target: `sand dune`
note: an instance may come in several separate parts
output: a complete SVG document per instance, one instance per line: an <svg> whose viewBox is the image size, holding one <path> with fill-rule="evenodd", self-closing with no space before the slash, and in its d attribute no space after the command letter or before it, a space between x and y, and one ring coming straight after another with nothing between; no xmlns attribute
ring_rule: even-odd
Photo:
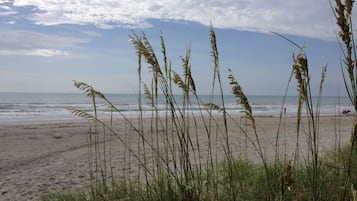
<svg viewBox="0 0 357 201"><path fill-rule="evenodd" d="M88 123L84 121L45 121L41 122L22 122L0 123L0 201L12 201L33 200L41 194L51 191L80 188L88 184L88 150L87 143ZM320 145L321 150L333 149L336 142L340 141L343 145L349 141L353 120L353 116L343 116L339 119L332 116L321 116L320 135ZM274 117L258 117L257 120L258 129L262 140L262 146L267 157L272 157L274 154L274 146L277 132L278 118ZM280 152L283 153L289 158L293 155L296 138L295 135L296 131L295 126L297 120L293 117L287 117L281 127L278 141ZM230 126L229 128L232 150L235 156L242 156L243 151L246 156L253 160L258 159L252 146L246 144L245 138L236 127ZM117 149L113 158L113 167L117 170L117 174L121 174L121 149ZM204 133L203 126L198 126L201 143L204 150L204 145L208 143ZM304 134L302 134L302 150L307 150ZM123 128L123 124L119 122L117 126L119 130ZM133 137L133 144L137 143ZM219 146L216 151L220 151Z"/></svg>

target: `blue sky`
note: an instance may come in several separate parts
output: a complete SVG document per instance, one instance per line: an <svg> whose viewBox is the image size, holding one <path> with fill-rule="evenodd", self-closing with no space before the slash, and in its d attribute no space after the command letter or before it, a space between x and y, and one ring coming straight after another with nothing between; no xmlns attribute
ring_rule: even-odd
<svg viewBox="0 0 357 201"><path fill-rule="evenodd" d="M160 1L152 0L133 1L128 0L0 0L0 92L79 92L73 86L72 79L86 82L106 93L137 93L137 64L135 51L129 40L128 34L145 32L155 49L160 54L160 38L161 32L165 39L169 58L177 72L181 72L180 56L184 56L187 48L191 46L191 60L192 70L199 92L206 95L210 91L212 72L212 61L209 40L209 26L211 22L215 28L220 58L220 67L223 78L225 92L229 93L230 89L227 83L228 68L231 68L246 93L253 95L283 95L291 71L292 55L300 50L285 40L270 33L270 31L277 32L306 47L314 89L318 88L321 70L324 65L328 66L324 95L334 95L343 94L344 90L340 66L340 52L336 37L337 28L328 0L314 0L313 4L308 0L194 0L164 0ZM145 82L150 83L150 72L146 69L144 77ZM293 84L289 89L291 96L297 93Z"/></svg>

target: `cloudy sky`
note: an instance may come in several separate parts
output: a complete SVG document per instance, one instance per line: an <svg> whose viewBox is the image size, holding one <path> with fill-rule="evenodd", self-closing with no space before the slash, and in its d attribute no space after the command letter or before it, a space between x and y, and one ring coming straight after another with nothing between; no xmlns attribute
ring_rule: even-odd
<svg viewBox="0 0 357 201"><path fill-rule="evenodd" d="M212 62L209 43L209 26L211 22L215 27L220 55L221 74L226 78L230 67L247 94L279 95L283 94L290 74L293 53L298 53L299 49L285 40L271 33L276 31L301 45L305 44L311 69L312 81L317 89L322 66L328 65L327 80L325 88L325 95L338 95L338 91L344 91L340 67L340 52L336 37L337 28L328 0L314 0L312 5L310 0L162 0L142 0L138 1L128 0L0 0L0 92L78 92L73 86L72 79L86 82L106 93L133 93L137 92L136 55L128 35L143 31L150 39L155 49L160 53L160 35L164 35L169 58L177 72L180 71L180 56L184 56L187 48L191 47L191 57L192 70L200 93L208 93L212 75ZM147 69L145 78L148 83L150 71ZM290 94L295 94L296 90L292 85ZM225 84L225 90L229 93L229 87Z"/></svg>

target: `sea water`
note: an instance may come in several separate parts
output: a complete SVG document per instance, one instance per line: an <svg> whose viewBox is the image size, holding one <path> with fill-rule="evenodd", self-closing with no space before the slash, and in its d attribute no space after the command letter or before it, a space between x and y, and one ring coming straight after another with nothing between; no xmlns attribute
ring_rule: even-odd
<svg viewBox="0 0 357 201"><path fill-rule="evenodd" d="M15 121L38 120L54 120L58 119L62 120L79 118L73 115L68 109L72 108L93 114L93 104L91 98L83 94L49 93L0 93L0 121ZM145 100L145 96L142 96L142 103L140 108L138 95L130 94L107 94L106 97L120 110L120 114L117 112L111 113L114 111L102 100L96 98L96 109L100 117L110 117L112 114L117 117L136 117L139 113L139 107L144 116L151 116L153 109ZM278 115L282 112L288 115L292 115L296 114L298 106L298 97L294 96L287 96L283 105L284 97L280 96L248 96L249 101L254 115L270 115L274 116ZM321 98L320 111L320 115L333 115L340 114L344 110L348 110L353 111L353 107L347 97L335 97L329 96ZM222 106L221 97L217 95L213 96L213 101L211 95L200 95L199 102L195 99L191 98L190 110L194 113L204 111L202 103L214 102L216 104ZM231 95L224 95L224 104L227 112L233 115L241 115L242 107L237 103L237 99ZM167 109L164 96L160 95L157 100L158 104L155 109L161 114L165 114ZM183 97L176 94L175 98L177 106L182 108L183 102ZM317 98L314 98L314 108L317 103Z"/></svg>

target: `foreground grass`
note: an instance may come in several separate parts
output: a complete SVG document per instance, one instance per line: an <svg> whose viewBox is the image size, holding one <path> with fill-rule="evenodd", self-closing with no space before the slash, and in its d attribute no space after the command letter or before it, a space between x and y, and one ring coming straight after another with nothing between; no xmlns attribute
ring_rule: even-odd
<svg viewBox="0 0 357 201"><path fill-rule="evenodd" d="M161 200L192 200L192 197L184 197L188 195L187 190L170 188L172 181L169 175L162 175L161 183L153 182L147 184L140 181L115 182L106 192L103 192L103 187L99 187L95 189L72 192L67 192L53 193L45 195L40 199L43 201L90 201L115 200L138 201ZM270 189L266 188L265 168L263 165L241 160L235 160L233 163L233 172L232 176L236 190L234 199L233 199L227 187L230 174L227 165L224 161L217 167L219 172L217 181L218 183L219 196L213 195L209 192L215 192L208 189L212 187L208 184L204 185L207 190L194 200L257 200L271 200ZM272 174L270 179L273 183L276 195L273 197L279 197L279 200L311 200L312 182L310 172L311 164L306 164L299 167L295 167L288 165L280 164L269 164L268 169ZM322 181L319 185L320 200L332 200L330 201L342 200L343 195L344 175L343 170L346 166L348 161L346 157L350 147L346 147L338 152L329 152L320 168ZM357 178L357 160L352 165L352 177ZM206 178L196 178L203 181ZM357 180L353 183L357 187ZM189 189L194 191L199 189ZM209 170L206 174L210 174Z"/></svg>

